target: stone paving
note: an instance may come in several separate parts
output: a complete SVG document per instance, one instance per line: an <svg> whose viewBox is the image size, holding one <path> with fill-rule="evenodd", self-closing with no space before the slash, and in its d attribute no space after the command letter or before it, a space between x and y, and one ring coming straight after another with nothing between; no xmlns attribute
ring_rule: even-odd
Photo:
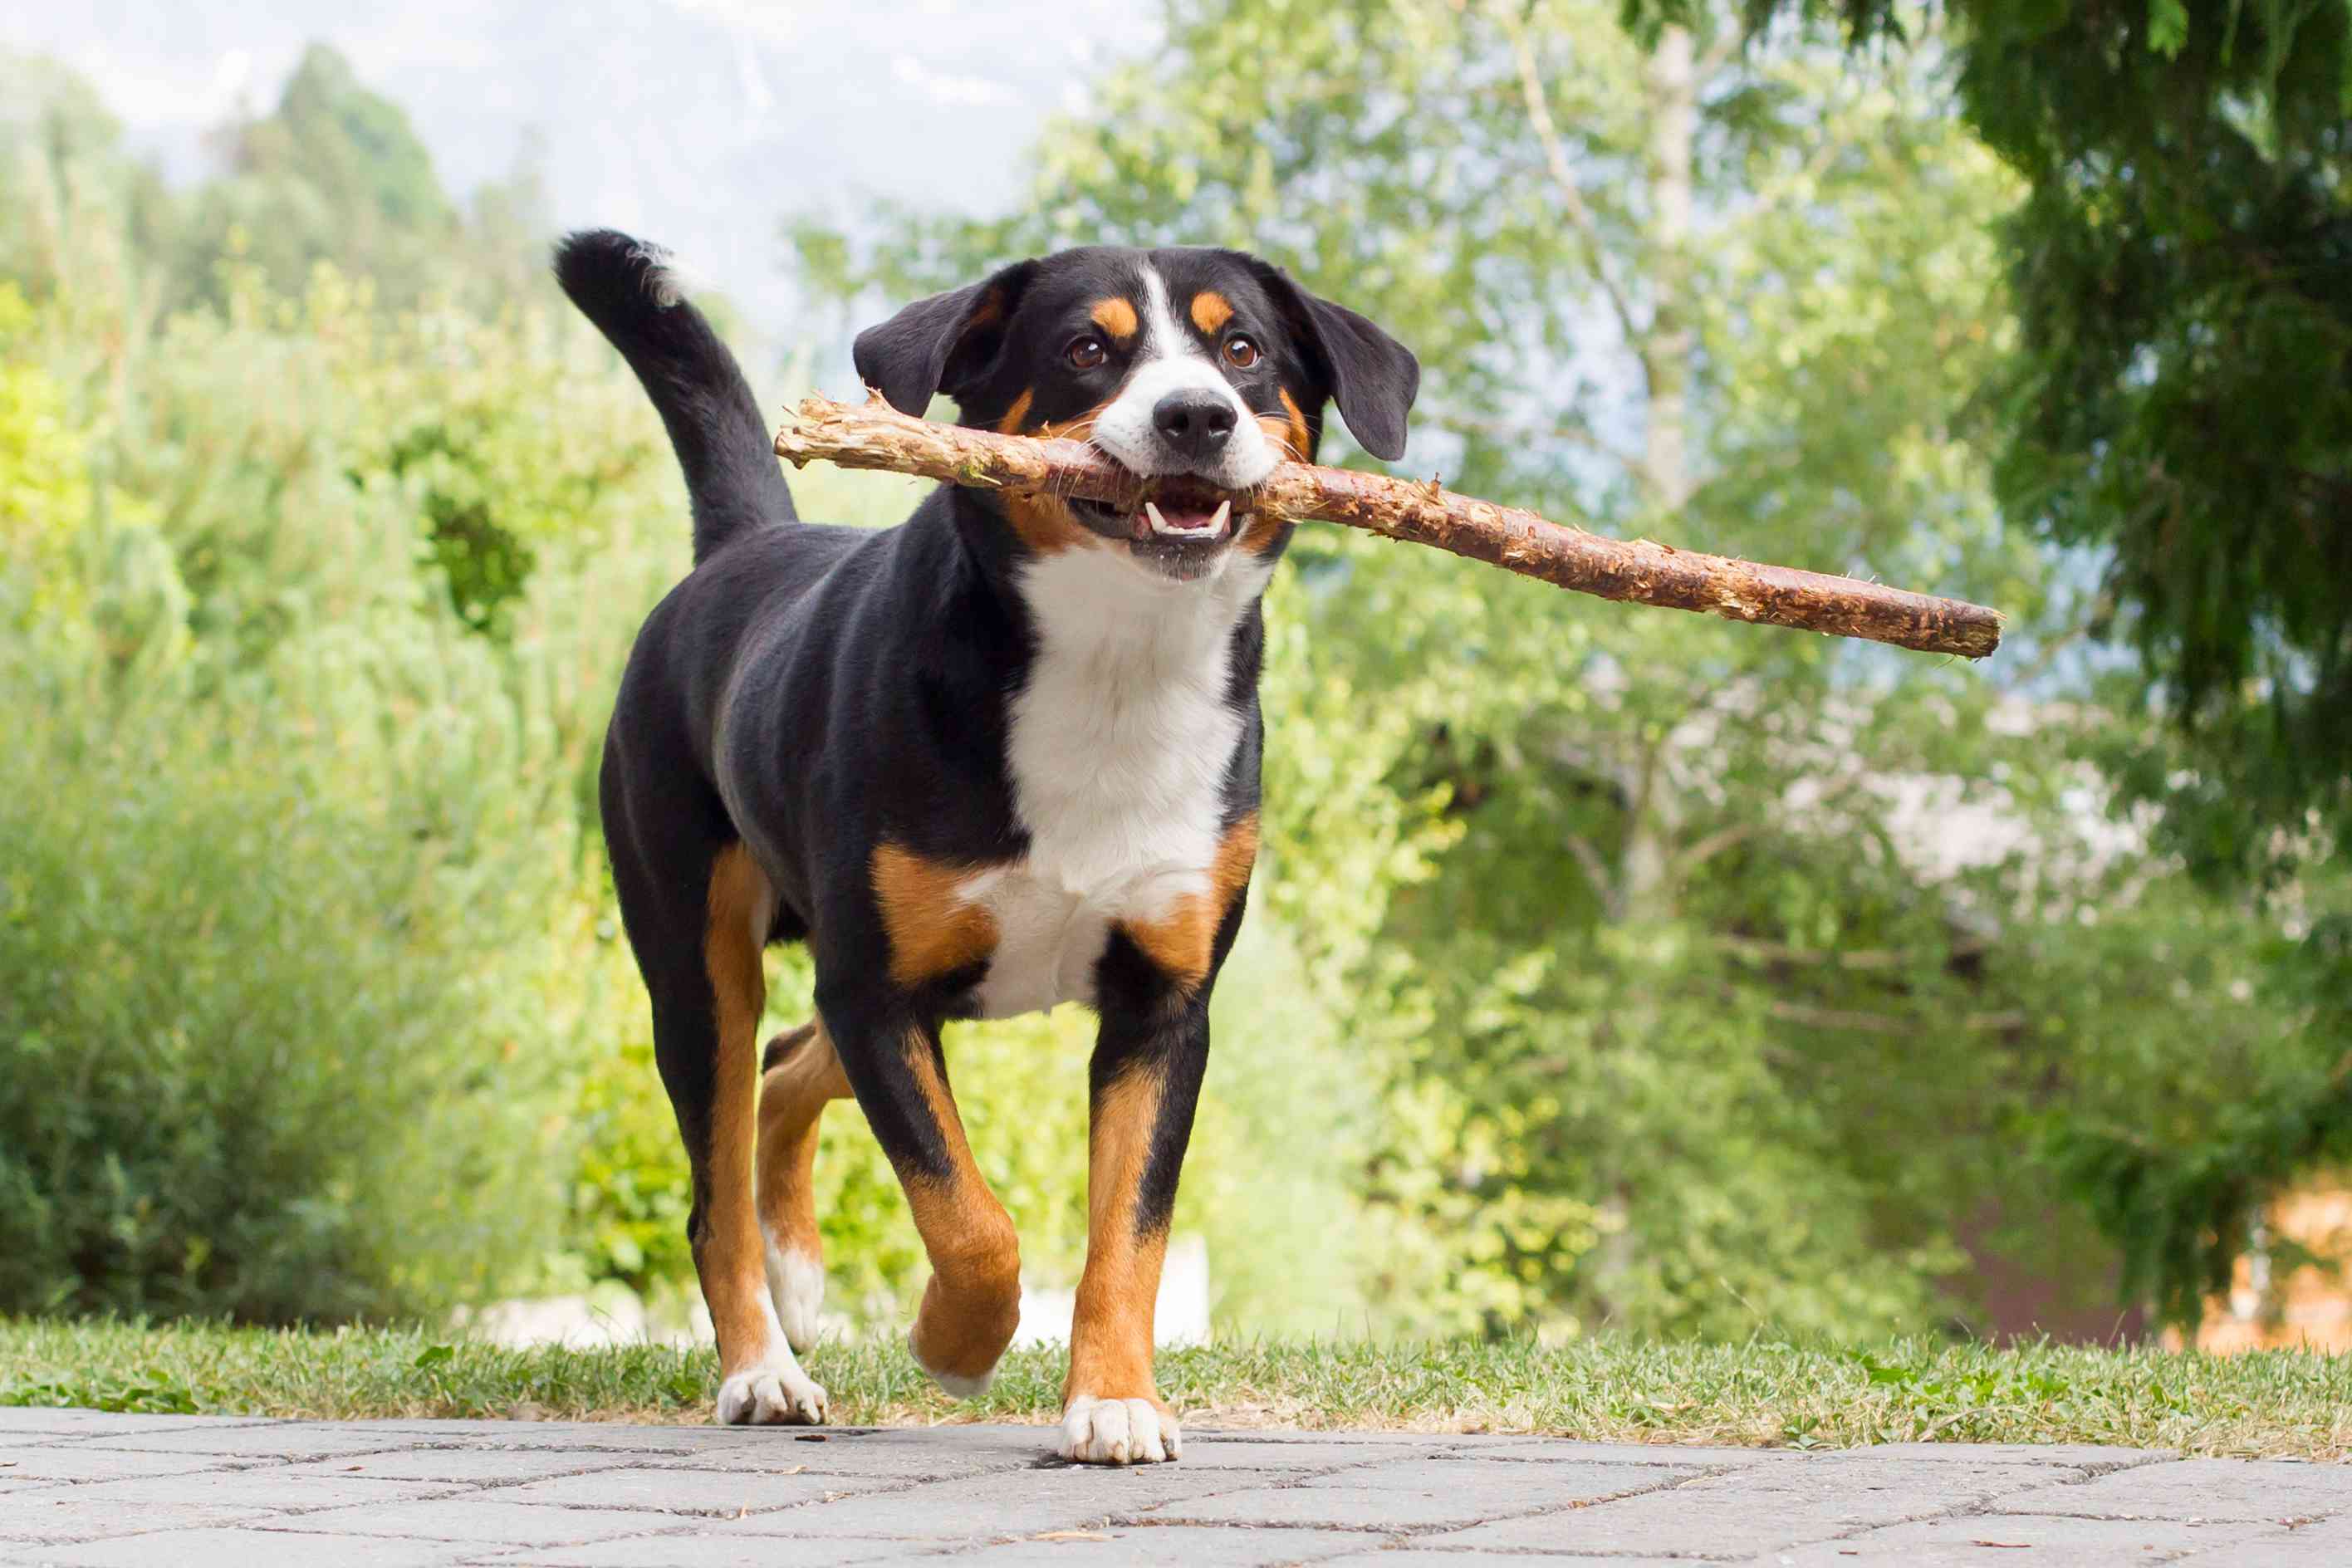
<svg viewBox="0 0 2352 1568"><path fill-rule="evenodd" d="M2352 1465L2208 1460L2124 1448L1916 1445L1818 1453L1600 1445L1523 1437L1188 1430L1181 1462L1123 1470L1073 1468L1049 1457L1052 1427L728 1429L495 1422L313 1423L0 1408L0 1564L223 1568L353 1564L361 1568L693 1568L824 1563L1333 1565L1337 1568L1594 1568L1699 1562L1796 1568L2191 1564L2285 1568L2352 1563Z"/></svg>

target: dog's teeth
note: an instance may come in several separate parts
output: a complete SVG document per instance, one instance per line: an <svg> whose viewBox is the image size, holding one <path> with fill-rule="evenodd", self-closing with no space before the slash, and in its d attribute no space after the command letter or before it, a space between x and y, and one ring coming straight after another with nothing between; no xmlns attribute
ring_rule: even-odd
<svg viewBox="0 0 2352 1568"><path fill-rule="evenodd" d="M1223 529L1231 513L1231 500L1221 501L1210 522L1207 531L1213 534L1220 533Z"/></svg>
<svg viewBox="0 0 2352 1568"><path fill-rule="evenodd" d="M1165 519L1154 502L1147 500L1145 504L1145 510L1153 531L1159 532L1169 531L1169 527Z"/></svg>

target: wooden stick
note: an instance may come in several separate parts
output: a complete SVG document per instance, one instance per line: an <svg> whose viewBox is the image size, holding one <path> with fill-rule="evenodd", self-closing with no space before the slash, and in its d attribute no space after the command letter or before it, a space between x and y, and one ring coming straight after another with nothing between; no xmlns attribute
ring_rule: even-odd
<svg viewBox="0 0 2352 1568"><path fill-rule="evenodd" d="M1843 577L1606 537L1551 522L1532 512L1454 494L1435 484L1286 461L1255 489L1233 498L1236 509L1292 521L1322 521L1431 545L1564 587L1612 600L1671 607L1975 658L1991 655L2000 642L2001 616L1990 608ZM849 468L897 471L970 487L1089 499L1126 509L1140 506L1149 486L1094 447L1068 438L1040 439L934 423L899 414L876 394L861 407L810 396L792 414L775 439L776 452L799 467L817 458Z"/></svg>

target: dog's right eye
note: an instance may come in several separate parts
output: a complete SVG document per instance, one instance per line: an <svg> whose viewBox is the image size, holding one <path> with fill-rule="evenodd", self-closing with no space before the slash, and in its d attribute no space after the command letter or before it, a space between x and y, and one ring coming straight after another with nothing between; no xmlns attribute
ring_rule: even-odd
<svg viewBox="0 0 2352 1568"><path fill-rule="evenodd" d="M1107 349L1098 338L1088 335L1076 339L1066 351L1069 363L1078 370L1089 370L1102 364L1107 357Z"/></svg>

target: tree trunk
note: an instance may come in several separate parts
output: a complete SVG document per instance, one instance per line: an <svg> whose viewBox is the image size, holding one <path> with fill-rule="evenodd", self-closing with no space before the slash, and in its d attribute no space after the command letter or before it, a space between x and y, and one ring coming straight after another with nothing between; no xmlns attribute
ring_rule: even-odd
<svg viewBox="0 0 2352 1568"><path fill-rule="evenodd" d="M1695 489L1688 457L1689 387L1696 337L1690 313L1690 237L1695 181L1693 160L1697 116L1694 36L1684 27L1665 27L1646 68L1644 82L1650 129L1646 162L1651 210L1645 269L1651 279L1652 311L1649 331L1636 347L1644 366L1649 392L1643 459L1648 485L1660 510L1679 510Z"/></svg>
<svg viewBox="0 0 2352 1568"><path fill-rule="evenodd" d="M1697 114L1694 37L1686 28L1665 27L1645 68L1643 83L1649 134L1645 161L1651 210L1643 269L1649 278L1651 310L1648 331L1634 345L1643 363L1648 393L1643 463L1646 491L1657 512L1673 512L1685 506L1696 489L1689 456L1689 391L1696 337L1691 318L1690 239L1695 183L1693 162ZM1609 902L1626 921L1645 921L1671 914L1668 839L1673 828L1668 783L1659 777L1671 735L1655 736L1637 770L1629 801L1630 819L1618 866L1619 885Z"/></svg>

